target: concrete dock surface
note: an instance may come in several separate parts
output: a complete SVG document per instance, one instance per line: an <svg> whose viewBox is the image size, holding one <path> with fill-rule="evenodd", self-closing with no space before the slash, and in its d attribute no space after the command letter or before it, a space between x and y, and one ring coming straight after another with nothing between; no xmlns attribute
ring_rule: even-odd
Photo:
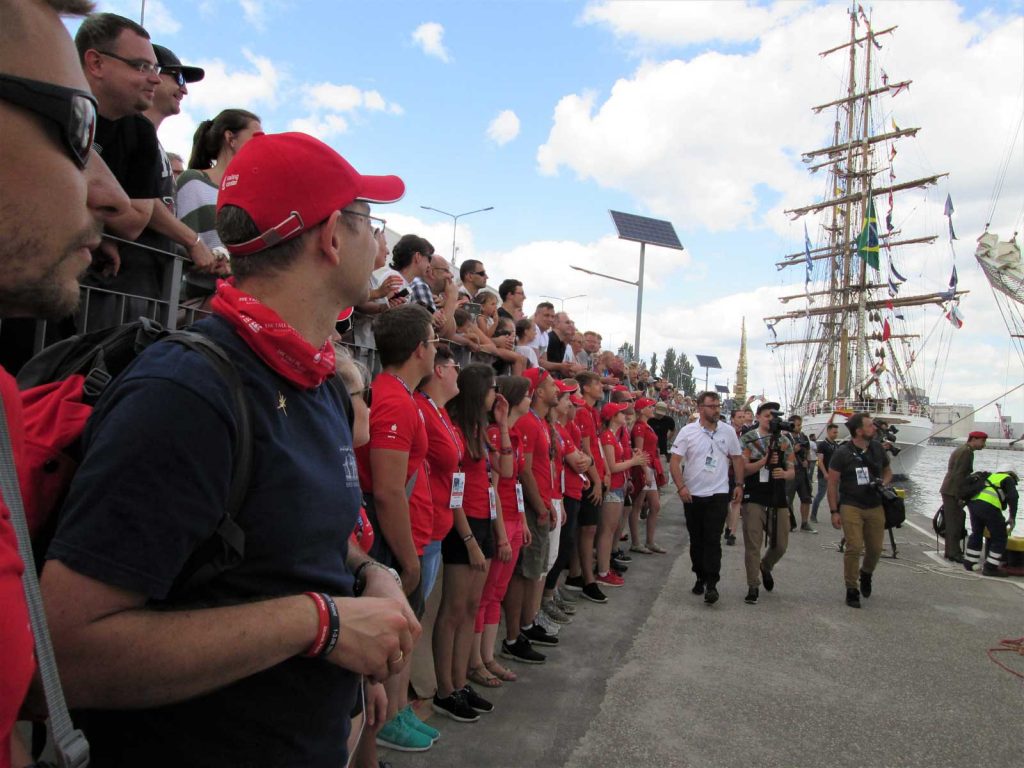
<svg viewBox="0 0 1024 768"><path fill-rule="evenodd" d="M669 555L634 554L624 588L608 589L609 603L597 605L581 600L574 622L562 629L559 648L537 648L549 656L545 666L514 664L520 680L493 690L476 689L496 705L476 723L461 724L435 714L428 720L443 736L427 753L380 752L394 767L449 766L605 768L643 766L698 767L765 766L1009 766L1024 765L1024 680L998 667L986 654L1003 639L1024 636L1024 579L983 579L937 557L923 517L912 516L919 530L907 525L896 531L898 559L890 559L889 541L874 577L874 593L859 610L846 607L838 533L827 522L817 525L818 535L793 531L786 555L775 569L776 587L755 605L746 605L742 536L735 546L724 546L720 602L711 607L689 592L693 583L680 502L665 494L659 538ZM998 652L995 656L1024 676L1024 656Z"/></svg>

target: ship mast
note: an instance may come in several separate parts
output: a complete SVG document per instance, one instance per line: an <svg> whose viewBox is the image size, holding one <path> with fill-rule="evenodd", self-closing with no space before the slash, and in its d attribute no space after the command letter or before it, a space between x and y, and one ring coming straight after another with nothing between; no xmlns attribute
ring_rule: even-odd
<svg viewBox="0 0 1024 768"><path fill-rule="evenodd" d="M867 366L866 316L867 284L867 260L862 257L859 261L860 272L858 288L859 302L857 322L858 366L856 382L865 381ZM863 143L861 150L861 172L867 175L870 171L870 146L868 142L870 135L870 110L871 102L869 98L864 98L862 131ZM867 26L865 49L864 87L866 92L870 91L870 72L873 37L869 20ZM872 203L869 183L868 195L861 209L861 222L867 222L869 209ZM866 176L859 176L860 180Z"/></svg>

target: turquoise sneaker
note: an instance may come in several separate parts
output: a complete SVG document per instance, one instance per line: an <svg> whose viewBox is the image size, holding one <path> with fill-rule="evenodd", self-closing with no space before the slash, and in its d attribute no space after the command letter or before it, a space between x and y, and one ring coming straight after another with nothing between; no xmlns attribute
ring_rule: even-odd
<svg viewBox="0 0 1024 768"><path fill-rule="evenodd" d="M376 743L380 746L399 751L408 752L419 752L426 751L434 744L430 737L416 729L399 715L394 718L383 726L376 736Z"/></svg>
<svg viewBox="0 0 1024 768"><path fill-rule="evenodd" d="M437 741L441 735L440 731L430 726L421 720L414 712L411 706L408 705L397 713L396 718L404 718L406 723L414 729L428 736L432 741Z"/></svg>

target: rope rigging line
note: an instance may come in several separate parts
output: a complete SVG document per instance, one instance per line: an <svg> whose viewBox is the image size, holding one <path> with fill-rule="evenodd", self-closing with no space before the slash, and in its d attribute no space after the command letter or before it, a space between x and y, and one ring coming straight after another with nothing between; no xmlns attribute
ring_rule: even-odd
<svg viewBox="0 0 1024 768"><path fill-rule="evenodd" d="M976 413L985 408L1004 398L1008 395L1019 389L1024 388L1024 382L1017 385L982 405L974 409L964 416L934 432L913 445L918 446L930 439L950 429L959 422L971 417Z"/></svg>
<svg viewBox="0 0 1024 768"><path fill-rule="evenodd" d="M1006 154L1000 165L990 198L991 206L986 221L986 231L992 221L999 198L1001 195L1007 173L1021 129L1024 124L1024 110L1022 110L1021 115L1019 119L1011 141L1010 140Z"/></svg>

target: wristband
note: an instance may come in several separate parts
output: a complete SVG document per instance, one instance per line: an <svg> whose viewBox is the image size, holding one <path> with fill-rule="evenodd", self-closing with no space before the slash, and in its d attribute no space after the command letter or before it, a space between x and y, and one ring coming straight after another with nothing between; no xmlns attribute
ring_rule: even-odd
<svg viewBox="0 0 1024 768"><path fill-rule="evenodd" d="M330 619L328 606L326 601L321 593L311 592L304 592L306 596L313 600L316 606L318 617L318 628L314 641L308 650L303 655L307 657L319 657L327 643L330 629Z"/></svg>
<svg viewBox="0 0 1024 768"><path fill-rule="evenodd" d="M336 605L332 597L326 593L320 593L327 607L329 623L326 643L318 655L321 659L327 657L334 649L338 641L340 634L340 616Z"/></svg>
<svg viewBox="0 0 1024 768"><path fill-rule="evenodd" d="M500 455L510 455L513 453L513 449L510 447L506 448L502 446L499 450Z"/></svg>
<svg viewBox="0 0 1024 768"><path fill-rule="evenodd" d="M197 232L196 239L192 244L192 247L194 247L200 243L201 241L201 235Z"/></svg>
<svg viewBox="0 0 1024 768"><path fill-rule="evenodd" d="M472 532L471 532L464 537L462 537L463 544L464 543L468 543L472 538L473 540L474 536Z"/></svg>
<svg viewBox="0 0 1024 768"><path fill-rule="evenodd" d="M364 572L366 568L371 567L379 568L388 572L400 587L402 587L401 577L396 570L374 560L366 560L357 567L353 575L354 579L353 592L354 596L359 597L365 589L365 577Z"/></svg>

